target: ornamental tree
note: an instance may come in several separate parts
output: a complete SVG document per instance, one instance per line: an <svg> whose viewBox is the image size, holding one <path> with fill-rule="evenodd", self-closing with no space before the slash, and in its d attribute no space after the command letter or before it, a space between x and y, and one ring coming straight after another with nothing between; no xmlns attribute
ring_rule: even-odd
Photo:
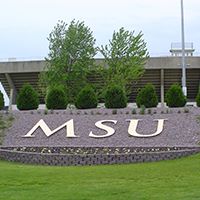
<svg viewBox="0 0 200 200"><path fill-rule="evenodd" d="M20 90L18 95L17 98L17 108L20 110L30 110L37 109L39 105L39 99L37 91L31 86L33 85L31 85L27 83L28 84L24 84Z"/></svg>
<svg viewBox="0 0 200 200"><path fill-rule="evenodd" d="M197 106L200 107L200 88L199 88L196 98L195 98Z"/></svg>
<svg viewBox="0 0 200 200"><path fill-rule="evenodd" d="M67 87L69 98L73 99L82 87L86 82L86 76L89 68L93 66L94 58L97 49L93 46L95 45L95 40L90 29L82 22L77 21L73 20L68 26L64 21L59 21L49 35L48 39L49 43L49 53L46 59L47 63L47 69L45 73L41 76L43 80L42 82L49 86L61 85L65 85Z"/></svg>
<svg viewBox="0 0 200 200"><path fill-rule="evenodd" d="M106 90L105 93L105 107L108 108L125 108L127 105L127 98L125 92L121 86L120 85L116 85L112 84L114 85L109 85Z"/></svg>
<svg viewBox="0 0 200 200"><path fill-rule="evenodd" d="M0 109L1 111L4 107L5 102L4 101L3 93L0 91Z"/></svg>
<svg viewBox="0 0 200 200"><path fill-rule="evenodd" d="M167 106L172 107L184 107L187 101L186 97L185 97L183 92L181 86L177 84L172 84L174 85L171 85L169 89L168 89L166 93L165 100L167 104Z"/></svg>
<svg viewBox="0 0 200 200"><path fill-rule="evenodd" d="M145 108L148 108L157 107L158 103L158 98L156 93L155 86L153 84L149 83L147 84L142 88L139 91L136 98L136 103L138 107L145 106Z"/></svg>
<svg viewBox="0 0 200 200"><path fill-rule="evenodd" d="M143 74L144 70L144 65L148 57L148 53L147 51L146 44L142 38L143 36L142 32L138 33L140 34L134 35L134 31L127 31L123 28L121 28L118 32L114 32L111 40L110 40L108 45L102 46L99 49L103 56L104 56L106 64L108 65L107 75L106 80L115 84L119 84L120 82L123 87L124 87L129 83L138 79Z"/></svg>
<svg viewBox="0 0 200 200"><path fill-rule="evenodd" d="M49 109L66 109L68 102L67 96L62 86L59 86L55 87L49 88L47 93L46 100L46 107Z"/></svg>
<svg viewBox="0 0 200 200"><path fill-rule="evenodd" d="M98 101L97 96L93 88L89 85L88 85L84 87L79 93L76 99L75 104L76 108L81 109L85 109L96 108L98 104Z"/></svg>

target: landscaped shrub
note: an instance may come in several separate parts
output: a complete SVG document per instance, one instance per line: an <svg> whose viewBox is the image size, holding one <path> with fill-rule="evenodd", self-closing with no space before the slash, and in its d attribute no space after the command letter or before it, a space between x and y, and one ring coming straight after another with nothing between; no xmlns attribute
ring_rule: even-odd
<svg viewBox="0 0 200 200"><path fill-rule="evenodd" d="M48 89L46 99L46 105L47 109L66 109L68 103L67 96L63 88L59 86L55 87L53 87Z"/></svg>
<svg viewBox="0 0 200 200"><path fill-rule="evenodd" d="M152 84L146 84L138 93L136 99L136 103L138 107L141 107L143 104L146 108L157 107L158 102L158 98L156 93L155 88Z"/></svg>
<svg viewBox="0 0 200 200"><path fill-rule="evenodd" d="M110 86L109 86L105 92L105 107L108 108L123 108L127 106L127 98L125 94L125 92L122 87L121 87L117 85L112 85Z"/></svg>
<svg viewBox="0 0 200 200"><path fill-rule="evenodd" d="M17 97L17 108L20 110L30 110L37 109L39 105L39 99L38 94L34 88L29 84L24 84L22 88L21 88Z"/></svg>
<svg viewBox="0 0 200 200"><path fill-rule="evenodd" d="M196 103L199 108L200 106L200 87L199 90L195 100L196 100Z"/></svg>
<svg viewBox="0 0 200 200"><path fill-rule="evenodd" d="M144 105L141 105L139 114L144 115L145 113L146 108L145 107Z"/></svg>
<svg viewBox="0 0 200 200"><path fill-rule="evenodd" d="M75 104L76 108L81 109L83 109L96 108L98 103L97 96L95 92L91 86L85 86L79 93L76 99Z"/></svg>
<svg viewBox="0 0 200 200"><path fill-rule="evenodd" d="M186 98L183 93L181 86L180 86L177 84L173 84L168 90L166 94L165 100L168 106L171 107L181 107L185 106L186 102Z"/></svg>
<svg viewBox="0 0 200 200"><path fill-rule="evenodd" d="M4 107L4 99L3 94L0 90L0 109L1 111Z"/></svg>

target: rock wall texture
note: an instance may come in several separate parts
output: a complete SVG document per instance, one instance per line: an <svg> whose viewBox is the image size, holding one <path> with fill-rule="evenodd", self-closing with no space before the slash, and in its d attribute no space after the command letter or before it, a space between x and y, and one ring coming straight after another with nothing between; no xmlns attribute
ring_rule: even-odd
<svg viewBox="0 0 200 200"><path fill-rule="evenodd" d="M30 164L44 165L57 166L66 166L89 165L93 165L114 164L137 163L148 162L152 162L164 160L170 160L179 158L195 154L200 152L200 148L191 148L187 149L172 151L150 152L122 154L89 154L85 155L81 154L57 154L41 153L23 152L11 151L13 150L0 149L0 159L15 162Z"/></svg>

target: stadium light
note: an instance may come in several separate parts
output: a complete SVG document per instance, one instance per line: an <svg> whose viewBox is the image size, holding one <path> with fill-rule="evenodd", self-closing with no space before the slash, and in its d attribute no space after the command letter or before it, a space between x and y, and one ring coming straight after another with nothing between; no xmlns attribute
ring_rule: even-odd
<svg viewBox="0 0 200 200"><path fill-rule="evenodd" d="M183 4L183 0L181 0L181 28L182 44L182 89L185 96L187 96L186 78L186 69L185 54L185 43L184 28L184 13Z"/></svg>

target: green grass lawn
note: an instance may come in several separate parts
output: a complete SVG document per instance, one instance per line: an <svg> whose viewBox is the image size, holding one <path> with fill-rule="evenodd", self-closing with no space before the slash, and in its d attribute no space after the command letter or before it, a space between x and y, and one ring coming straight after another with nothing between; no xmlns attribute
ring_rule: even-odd
<svg viewBox="0 0 200 200"><path fill-rule="evenodd" d="M81 167L57 167L35 166L16 164L0 161L0 200L56 200L88 200L92 199L97 200L131 200L140 199L145 200L156 199L160 200L164 199L175 200L179 199L186 200L200 199L200 154L186 158L172 161L165 161L153 163L121 165L91 166Z"/></svg>

